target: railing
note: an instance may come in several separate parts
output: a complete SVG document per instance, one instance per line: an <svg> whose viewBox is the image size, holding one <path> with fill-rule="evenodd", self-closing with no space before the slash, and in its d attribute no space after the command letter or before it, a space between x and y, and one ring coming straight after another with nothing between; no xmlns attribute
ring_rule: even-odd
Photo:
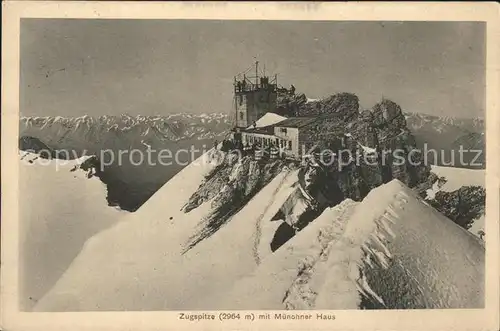
<svg viewBox="0 0 500 331"><path fill-rule="evenodd" d="M243 77L239 76L234 76L234 88L235 92L245 92L254 91L260 89L266 89L268 88L272 90L278 90L277 78L276 74L273 79L269 79L269 77L265 76L253 76L255 77L243 75Z"/></svg>

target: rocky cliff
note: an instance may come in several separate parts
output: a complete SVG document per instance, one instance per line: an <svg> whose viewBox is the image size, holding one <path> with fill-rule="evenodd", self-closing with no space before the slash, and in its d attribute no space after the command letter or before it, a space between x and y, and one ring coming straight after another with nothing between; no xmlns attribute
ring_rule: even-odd
<svg viewBox="0 0 500 331"><path fill-rule="evenodd" d="M209 200L213 211L203 222L200 230L187 245L187 250L216 231L250 200L259 190L273 179L285 166L290 169L299 169L297 184L303 191L296 189L283 203L275 218L286 220L282 230L286 235L279 240L278 247L318 216L325 208L332 207L347 199L360 201L373 189L396 178L411 188L426 182L430 174L430 168L424 164L421 155L413 152L416 148L415 139L406 125L405 117L400 106L389 100L383 100L374 106L372 110L359 112L359 104L356 96L348 93L341 93L316 102L312 106L303 102L300 111L314 110L321 120L305 129L307 134L318 148L310 155L303 160L288 161L283 159L264 159L257 161L250 154L239 159L236 153L218 151L225 159L209 173L198 189L190 198L182 210L187 213ZM343 151L337 150L337 157L334 162L327 162L322 156L321 147L333 147L339 134L344 141ZM305 201L299 211L287 207L287 200L293 201L290 205L296 205L298 200ZM301 95L289 98L304 101ZM342 152L349 152L343 157Z"/></svg>
<svg viewBox="0 0 500 331"><path fill-rule="evenodd" d="M444 215L465 229L469 229L474 221L481 217L485 213L486 193L485 188L478 186L464 186L459 189L451 192L437 192L434 198L429 200L430 205L432 206Z"/></svg>
<svg viewBox="0 0 500 331"><path fill-rule="evenodd" d="M254 196L259 190L270 182L287 164L286 160L275 160L268 162L254 160L252 156L245 156L239 159L236 154L228 153L219 150L210 156L219 159L219 164L211 171L206 176L197 191L192 195L187 203L182 210L187 213L198 207L205 202L210 202L212 212L202 221L199 231L192 236L186 245L186 250L188 250L201 241L205 239L218 230L222 226ZM289 167L294 167L294 163L288 163Z"/></svg>

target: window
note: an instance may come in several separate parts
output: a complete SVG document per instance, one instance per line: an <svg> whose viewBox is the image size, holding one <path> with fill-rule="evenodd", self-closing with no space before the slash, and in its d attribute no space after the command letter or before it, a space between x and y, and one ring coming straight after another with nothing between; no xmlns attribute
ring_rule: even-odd
<svg viewBox="0 0 500 331"><path fill-rule="evenodd" d="M240 112L240 120L243 120L244 118L244 113L242 112Z"/></svg>
<svg viewBox="0 0 500 331"><path fill-rule="evenodd" d="M287 129L285 128L280 128L280 132L284 134L287 134Z"/></svg>
<svg viewBox="0 0 500 331"><path fill-rule="evenodd" d="M291 150L292 149L292 145L291 141L288 141L288 149Z"/></svg>

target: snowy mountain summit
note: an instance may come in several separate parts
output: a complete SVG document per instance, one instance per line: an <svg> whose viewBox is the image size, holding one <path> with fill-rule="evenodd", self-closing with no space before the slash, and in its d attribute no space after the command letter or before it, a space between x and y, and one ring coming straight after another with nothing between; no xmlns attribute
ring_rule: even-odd
<svg viewBox="0 0 500 331"><path fill-rule="evenodd" d="M30 310L54 284L81 250L86 240L115 223L128 213L116 208L108 206L106 199L106 187L98 176L99 167L95 156L86 156L71 160L53 159L41 154L22 151L19 154L19 179L20 205L19 216L22 221L20 225L20 250L23 255L20 271L20 303L22 309ZM35 140L29 139L31 148L38 146Z"/></svg>
<svg viewBox="0 0 500 331"><path fill-rule="evenodd" d="M249 158L238 159L225 152L212 150L197 161L183 169L136 212L128 215L123 221L91 238L65 273L35 307L36 311L247 309L349 309L470 308L484 306L484 243L431 207L414 191L397 179L373 189L360 201L346 199L330 206L323 201L321 211L313 201L327 194L329 189L324 187L315 191L304 180L308 171L297 164L280 162L262 164Z"/></svg>
<svg viewBox="0 0 500 331"><path fill-rule="evenodd" d="M276 113L268 113L252 123L257 108L246 108L242 97L236 126L226 138L175 175L135 212L129 214L118 223L92 236L69 267L33 308L37 311L155 310L272 309L395 309L442 308L479 308L484 306L484 237L468 231L484 213L483 191L478 185L445 192L444 186L452 183L435 174L420 153L413 153L418 145L401 107L386 98L369 110L360 110L357 97L349 93L340 93L321 100L307 102L298 107L290 100L280 99ZM405 163L390 155L393 151L400 151ZM296 147L300 141L308 148L300 150ZM250 92L240 88L238 94Z"/></svg>

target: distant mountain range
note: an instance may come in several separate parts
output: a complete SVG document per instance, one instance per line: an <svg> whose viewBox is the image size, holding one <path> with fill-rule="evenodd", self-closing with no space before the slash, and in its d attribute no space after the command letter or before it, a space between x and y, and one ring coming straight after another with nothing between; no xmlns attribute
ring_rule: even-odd
<svg viewBox="0 0 500 331"><path fill-rule="evenodd" d="M82 150L99 150L103 148L107 148L139 145L159 145L189 139L205 140L219 137L229 126L228 115L221 113L215 114L174 114L166 116L132 116L128 115L110 116L104 115L99 117L85 116L71 118L58 116L54 117L20 117L20 136L31 136L39 138L46 144L55 149L65 149L70 148Z"/></svg>
<svg viewBox="0 0 500 331"><path fill-rule="evenodd" d="M408 127L414 135L418 146L422 149L425 143L431 148L440 151L444 151L444 158L438 153L438 161L431 157L429 159L432 164L452 166L462 168L485 169L486 163L485 120L477 118L468 119L435 116L417 113L406 113L405 115ZM460 147L468 151L464 153L464 164L455 164L451 165L446 163L450 161L451 151L454 151L457 159ZM472 150L482 151L477 159L471 164L477 153Z"/></svg>
<svg viewBox="0 0 500 331"><path fill-rule="evenodd" d="M105 115L98 117L84 116L71 118L58 116L54 117L20 117L20 137L25 136L37 137L44 143L54 149L65 149L69 148L78 149L96 150L123 145L133 146L139 144L154 146L190 139L202 140L222 138L231 126L231 116L223 113L213 114L175 114L164 116L132 116L128 115L110 116ZM483 119L475 118L469 119L449 117L442 117L418 113L405 113L407 125L420 143L426 142L431 146L441 146L446 149L457 148L461 144L467 149L485 149L485 123Z"/></svg>
<svg viewBox="0 0 500 331"><path fill-rule="evenodd" d="M174 114L162 116L123 115L113 116L104 115L99 117L84 116L71 118L65 117L20 117L20 150L47 148L51 150L51 154L62 150L69 151L70 159L84 155L100 155L102 151L109 150L115 151L137 149L142 151L168 149L174 152L182 148L187 150L192 146L201 151L195 156L200 156L202 150L211 148L216 140L223 140L232 125L230 115L222 113L212 114ZM452 150L458 153L460 144L466 149L476 149L484 151L477 161L482 166L464 166L468 168L485 168L485 124L483 119L463 119L448 117L440 117L416 113L405 113L407 126L413 134L418 147L423 149L426 142L429 148L444 152L446 162ZM185 166L174 164L168 166L156 165L132 166L129 159L125 159L121 166L115 162L105 167L102 180L108 184L108 201L127 210L135 210L166 182ZM429 159L430 163L444 164L440 152L436 161L430 152ZM475 153L468 153L464 159L470 163ZM59 158L65 158L64 153L59 153ZM456 163L454 167L465 167Z"/></svg>
<svg viewBox="0 0 500 331"><path fill-rule="evenodd" d="M173 114L165 116L131 116L127 115L111 116L104 115L99 117L84 116L72 118L62 117L20 117L20 149L39 152L40 148L49 148L51 155L56 155L60 158L77 158L84 155L96 155L101 157L101 162L105 165L100 178L108 185L108 202L113 205L118 205L124 209L134 211L158 189L190 161L190 156L185 153L178 155L182 164L173 162L168 166L159 164L153 165L143 161L139 167L131 163L138 161L129 154L122 157L119 162L117 155L119 151L140 150L145 155L147 150L170 150L172 154L181 149L191 150L192 147L199 150L195 156L200 156L203 150L211 148L215 140L222 140L230 126L227 115L220 113L213 114Z"/></svg>

